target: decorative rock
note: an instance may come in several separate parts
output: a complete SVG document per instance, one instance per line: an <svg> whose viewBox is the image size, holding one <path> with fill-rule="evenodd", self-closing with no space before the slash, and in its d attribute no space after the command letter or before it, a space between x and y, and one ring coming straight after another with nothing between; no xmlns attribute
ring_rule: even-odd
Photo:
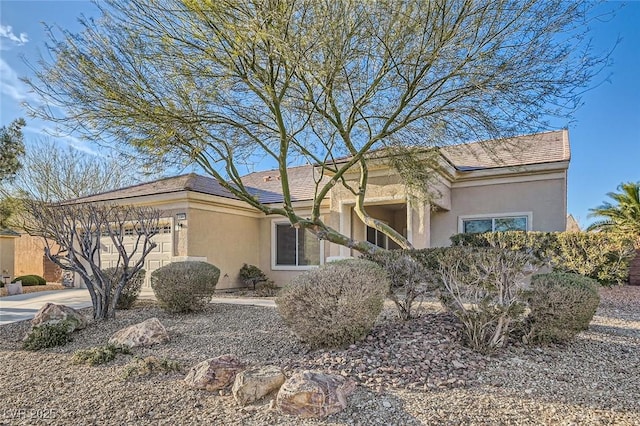
<svg viewBox="0 0 640 426"><path fill-rule="evenodd" d="M113 334L109 341L110 344L125 346L132 348L142 346L152 346L150 345L165 343L169 341L169 336L165 328L159 320L154 317L140 323L122 329Z"/></svg>
<svg viewBox="0 0 640 426"><path fill-rule="evenodd" d="M40 326L46 324L56 324L66 320L69 325L69 332L72 332L76 330L84 329L87 325L87 321L84 315L72 308L67 306L51 303L45 303L36 314L31 323L33 327Z"/></svg>
<svg viewBox="0 0 640 426"><path fill-rule="evenodd" d="M455 369L463 369L467 368L466 365L456 360L453 360L452 364Z"/></svg>
<svg viewBox="0 0 640 426"><path fill-rule="evenodd" d="M277 396L277 405L282 413L296 415L307 418L314 417L314 418L323 417L337 413L347 407L347 398L355 389L355 382L338 375L332 375L310 371L303 371L294 374L283 384Z"/></svg>
<svg viewBox="0 0 640 426"><path fill-rule="evenodd" d="M22 294L23 293L23 289L21 281L18 281L18 282L6 284L5 287L7 291L7 295L9 296Z"/></svg>
<svg viewBox="0 0 640 426"><path fill-rule="evenodd" d="M209 359L198 364L191 368L184 380L188 387L210 391L215 391L223 389L232 384L238 372L242 371L244 367L244 363L239 359L233 355L228 354Z"/></svg>
<svg viewBox="0 0 640 426"><path fill-rule="evenodd" d="M249 369L241 372L236 375L232 390L235 400L241 405L252 403L262 398L270 393L279 389L285 381L286 378L281 368L274 366L263 366Z"/></svg>

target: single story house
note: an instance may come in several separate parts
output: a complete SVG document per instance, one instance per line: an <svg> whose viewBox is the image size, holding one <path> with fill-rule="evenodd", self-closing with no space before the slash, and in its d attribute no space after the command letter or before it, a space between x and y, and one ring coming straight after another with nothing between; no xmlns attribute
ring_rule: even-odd
<svg viewBox="0 0 640 426"><path fill-rule="evenodd" d="M567 174L570 158L568 131L561 130L500 140L441 147L436 187L438 195L428 203L408 196L407 189L396 172L383 161L372 164L365 206L370 215L385 222L401 233L417 248L450 245L449 238L456 233L510 230L565 231L567 212ZM310 232L291 227L284 217L265 215L236 198L211 178L194 174L186 174L106 192L82 198L76 201L127 204L156 207L163 212L161 232L154 238L158 248L146 258L145 269L150 272L171 262L186 260L204 260L222 269L218 289L240 288L238 273L243 263L256 265L280 286L300 272L324 263L331 257L358 255L348 248L319 240ZM375 229L367 228L353 211L353 195L337 184L322 202L323 221L343 233L356 239L364 239L384 247L393 248L393 243ZM302 215L309 211L314 192L314 179L318 178L318 168L310 164L287 169L295 210ZM263 203L278 205L283 199L278 170L249 173L243 179L244 184L257 193ZM112 266L118 255L105 238L100 258L104 266ZM356 171L348 178L357 178Z"/></svg>

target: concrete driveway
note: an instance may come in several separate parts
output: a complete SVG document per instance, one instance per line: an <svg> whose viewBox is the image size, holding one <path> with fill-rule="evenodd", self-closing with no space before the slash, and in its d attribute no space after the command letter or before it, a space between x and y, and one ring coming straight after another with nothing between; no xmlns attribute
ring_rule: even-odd
<svg viewBox="0 0 640 426"><path fill-rule="evenodd" d="M89 293L86 289L67 289L61 290L47 291L9 296L0 298L0 325L25 320L32 319L41 307L48 302L67 305L75 309L78 309L92 306L91 299Z"/></svg>
<svg viewBox="0 0 640 426"><path fill-rule="evenodd" d="M48 302L69 306L75 309L80 309L92 306L90 295L87 289L67 289L51 291L40 292L3 297L0 298L0 326L4 324L20 321L32 319L41 307ZM230 304L275 307L275 302L269 299L253 298L215 297L211 299L211 303L223 303ZM143 288L139 297L141 299L156 299L151 288Z"/></svg>

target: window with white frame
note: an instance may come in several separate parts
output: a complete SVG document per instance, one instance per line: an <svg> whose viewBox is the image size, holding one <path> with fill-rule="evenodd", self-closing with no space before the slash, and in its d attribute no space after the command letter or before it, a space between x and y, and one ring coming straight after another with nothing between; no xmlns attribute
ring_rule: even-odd
<svg viewBox="0 0 640 426"><path fill-rule="evenodd" d="M366 226L366 237L367 241L382 248L387 249L388 247L388 236L383 233L372 227Z"/></svg>
<svg viewBox="0 0 640 426"><path fill-rule="evenodd" d="M292 227L289 223L275 223L274 238L274 267L303 267L320 265L321 261L321 241L312 233L308 230L296 228Z"/></svg>
<svg viewBox="0 0 640 426"><path fill-rule="evenodd" d="M530 212L525 214L501 215L474 216L464 217L460 217L459 232L466 233L503 232L501 231L526 231L530 229L531 216Z"/></svg>

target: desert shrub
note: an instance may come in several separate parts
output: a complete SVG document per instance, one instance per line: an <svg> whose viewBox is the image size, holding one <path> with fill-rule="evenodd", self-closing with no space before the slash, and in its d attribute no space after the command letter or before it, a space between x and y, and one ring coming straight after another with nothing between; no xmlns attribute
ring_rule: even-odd
<svg viewBox="0 0 640 426"><path fill-rule="evenodd" d="M554 271L561 272L575 273L595 279L604 285L619 284L625 283L628 277L629 263L634 255L634 239L622 236L606 233L576 232L533 232L509 231L477 234L458 234L451 237L453 245L460 246L485 247L496 247L529 252L538 259L551 265Z"/></svg>
<svg viewBox="0 0 640 426"><path fill-rule="evenodd" d="M503 249L487 248L453 247L443 252L439 259L439 272L442 285L440 299L443 305L460 320L463 326L466 344L475 350L482 352L490 352L505 345L513 323L520 321L524 318L526 304L521 295L522 290L527 287L529 276L536 271L534 258L522 252Z"/></svg>
<svg viewBox="0 0 640 426"><path fill-rule="evenodd" d="M278 311L286 323L299 338L313 347L338 347L359 341L370 331L383 306L385 297L390 288L387 275L381 267L370 261L358 259L351 259L331 263L301 274L281 290L276 300Z"/></svg>
<svg viewBox="0 0 640 426"><path fill-rule="evenodd" d="M156 270L151 275L151 285L159 305L164 310L175 313L182 313L199 311L203 309L211 299L221 271L215 266L205 262L193 261L171 263Z"/></svg>
<svg viewBox="0 0 640 426"><path fill-rule="evenodd" d="M630 238L608 233L567 232L558 234L557 242L559 249L559 255L552 260L555 271L579 274L596 280L603 285L622 284L627 282L630 262L635 254L634 241Z"/></svg>
<svg viewBox="0 0 640 426"><path fill-rule="evenodd" d="M408 320L411 316L412 308L415 302L421 302L425 295L437 288L437 280L435 274L435 268L429 269L403 251L399 250L393 250L391 251L379 251L375 253L366 255L363 257L378 264L385 270L390 284L390 288L388 296L394 303L398 311L398 316L403 320Z"/></svg>
<svg viewBox="0 0 640 426"><path fill-rule="evenodd" d="M146 272L143 268L132 276L125 284L121 292L116 305L116 309L121 309L123 310L130 309L136 301L140 293L145 278ZM108 268L103 270L103 273L111 279L111 297L113 297L119 280L122 274L122 268Z"/></svg>
<svg viewBox="0 0 640 426"><path fill-rule="evenodd" d="M533 277L530 290L526 291L526 299L530 308L530 313L528 317L529 330L527 338L530 342L543 343L559 343L571 340L580 332L587 329L595 313L599 303L598 284L595 280L575 274L565 273L551 273L537 275Z"/></svg>
<svg viewBox="0 0 640 426"><path fill-rule="evenodd" d="M10 282L14 283L18 281L22 281L22 286L29 286L46 285L46 281L44 278L37 275L26 275L22 276L16 277Z"/></svg>
<svg viewBox="0 0 640 426"><path fill-rule="evenodd" d="M267 281L256 284L255 296L262 297L272 297L277 295L279 288L272 280L267 280Z"/></svg>
<svg viewBox="0 0 640 426"><path fill-rule="evenodd" d="M244 263L239 272L240 279L247 285L252 285L255 283L268 280L268 278L260 268L254 265L251 265Z"/></svg>
<svg viewBox="0 0 640 426"><path fill-rule="evenodd" d="M183 371L182 365L176 361L164 358L158 358L154 356L150 356L145 358L136 357L127 365L122 374L123 379L126 380L137 377L147 376L161 374L168 374L174 372L182 373Z"/></svg>
<svg viewBox="0 0 640 426"><path fill-rule="evenodd" d="M245 264L240 268L239 277L247 287L253 287L256 291L255 295L262 297L267 297L274 296L277 292L278 288L273 281L268 278L260 268L254 265Z"/></svg>
<svg viewBox="0 0 640 426"><path fill-rule="evenodd" d="M118 354L130 354L131 352L130 347L108 344L107 345L94 347L86 349L78 350L74 353L70 363L75 364L87 364L93 366L103 364L114 360Z"/></svg>
<svg viewBox="0 0 640 426"><path fill-rule="evenodd" d="M23 341L22 346L24 350L35 351L42 349L59 346L63 346L72 340L70 330L72 329L68 321L65 320L54 324L45 324L38 326L32 328Z"/></svg>

